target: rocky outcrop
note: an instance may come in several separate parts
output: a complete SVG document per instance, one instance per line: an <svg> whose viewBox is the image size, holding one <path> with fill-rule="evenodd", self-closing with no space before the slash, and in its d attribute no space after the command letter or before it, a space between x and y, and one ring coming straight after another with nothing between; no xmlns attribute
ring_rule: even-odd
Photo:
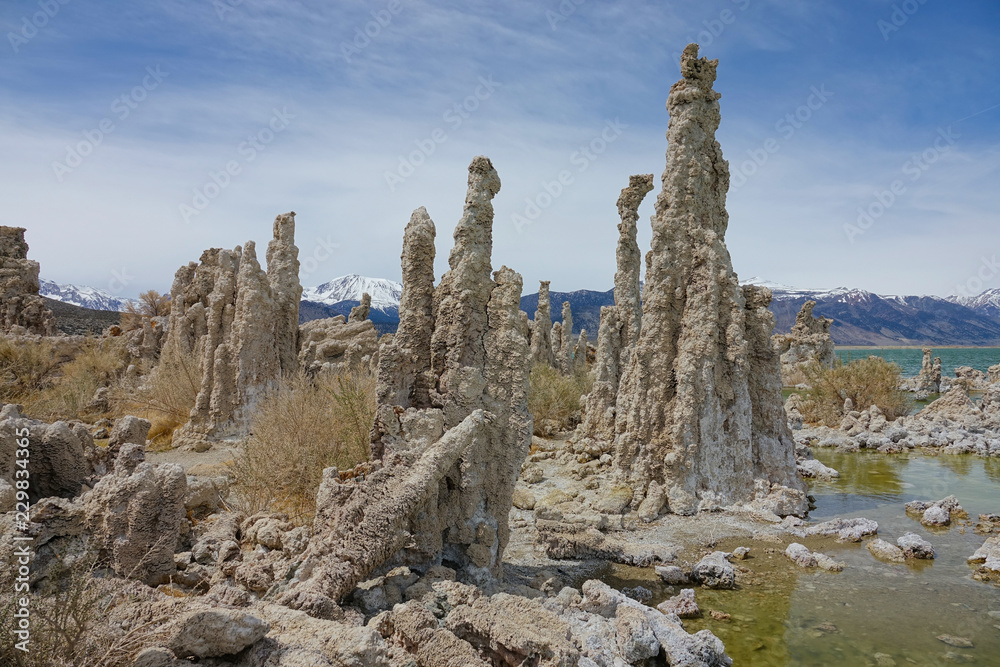
<svg viewBox="0 0 1000 667"><path fill-rule="evenodd" d="M919 374L914 381L914 390L919 392L938 393L941 391L941 385L942 375L940 358L932 359L932 350L924 347L921 370Z"/></svg>
<svg viewBox="0 0 1000 667"><path fill-rule="evenodd" d="M574 372L586 371L587 367L588 351L589 344L586 330L582 329L578 337L574 351L573 364Z"/></svg>
<svg viewBox="0 0 1000 667"><path fill-rule="evenodd" d="M278 347L279 366L283 374L293 372L297 365L297 344L299 308L302 290L299 278L299 270L298 249L294 242L295 225L294 212L276 216L272 231L273 238L268 244L266 256L268 281L275 306L275 322L274 339Z"/></svg>
<svg viewBox="0 0 1000 667"><path fill-rule="evenodd" d="M176 570L173 558L182 522L186 520L185 511L186 478L183 469L177 464L152 464L145 462L141 445L126 445L122 449L114 472L102 478L90 493L83 496L84 523L102 555L107 558L119 575L140 580L152 585L165 582Z"/></svg>
<svg viewBox="0 0 1000 667"><path fill-rule="evenodd" d="M316 532L288 599L320 595L334 600L342 598L373 570L398 565L428 567L445 559L459 565L468 581L492 581L499 573L508 535L507 517L512 505L513 486L530 445L532 425L527 403L530 349L518 306L522 287L520 275L505 267L491 274L493 199L501 184L488 158L477 157L469 167L469 185L464 214L455 231L448 270L434 292L432 309L426 300L433 257L426 242L433 239L432 224L424 211L415 213L403 241L404 284L401 305L401 331L387 348L387 357L412 360L404 376L391 380L389 367L382 367L378 393L381 400L373 429L373 460L363 478L326 475L318 496ZM415 325L433 313L431 334ZM426 383L430 406L423 405L421 386ZM420 257L419 266L407 267L407 259Z"/></svg>
<svg viewBox="0 0 1000 667"><path fill-rule="evenodd" d="M533 322L531 345L532 363L555 366L555 358L553 354L551 335L550 287L550 281L540 281L538 297L538 303Z"/></svg>
<svg viewBox="0 0 1000 667"><path fill-rule="evenodd" d="M39 295L39 263L27 259L28 245L24 238L25 228L0 226L0 333L8 333L18 335L28 334L50 336L56 335L56 323L53 315Z"/></svg>
<svg viewBox="0 0 1000 667"><path fill-rule="evenodd" d="M297 371L298 305L302 290L298 280L298 250L294 244L294 213L277 216L273 228L274 239L268 245L268 271L264 272L259 265L253 240L233 250L211 249L204 252L199 263L191 263L177 270L171 292L171 311L164 354L184 355L193 354L199 359L199 392L188 423L175 434L174 443L189 444L228 434L245 432L253 407L282 374Z"/></svg>
<svg viewBox="0 0 1000 667"><path fill-rule="evenodd" d="M620 331L620 345L622 357L619 367L623 368L627 360L625 356L638 340L641 323L642 309L640 287L641 255L636 239L637 233L638 209L645 197L654 188L654 178L652 174L630 176L629 185L622 189L617 205L621 221L618 226L619 236L616 252L617 269L615 276L615 304Z"/></svg>
<svg viewBox="0 0 1000 667"><path fill-rule="evenodd" d="M573 325L572 309L569 301L565 301L562 305L562 311L561 340L557 359L561 372L566 375L573 375L574 361L575 346L572 333Z"/></svg>
<svg viewBox="0 0 1000 667"><path fill-rule="evenodd" d="M577 439L589 439L597 443L607 443L602 449L609 448L615 434L615 407L617 399L619 377L620 339L620 328L618 318L618 309L614 306L603 306L601 310L601 316L594 367L595 380L587 397L583 411L583 420L577 432Z"/></svg>
<svg viewBox="0 0 1000 667"><path fill-rule="evenodd" d="M781 514L798 514L806 510L805 486L796 475L793 441L783 414L779 358L769 343L774 321L766 309L771 294L764 288L740 289L724 240L728 219L724 203L729 184L728 166L714 137L719 123L719 94L712 89L718 62L697 57L697 44L687 46L681 60L682 80L672 86L667 105L670 116L666 170L653 221L652 247L647 259L641 329L637 343L622 377L617 400L615 468L619 477L635 488L634 506L639 504L653 481L666 487L670 511L686 514L709 508L752 502Z"/></svg>
<svg viewBox="0 0 1000 667"><path fill-rule="evenodd" d="M377 367L379 347L377 330L371 320L365 319L346 321L342 314L334 317L306 322L299 327L299 342L298 359L299 367L312 376L319 372L335 374L366 370Z"/></svg>
<svg viewBox="0 0 1000 667"><path fill-rule="evenodd" d="M23 475L18 475L17 450L28 447L27 468L30 481L27 490L29 503L48 497L72 498L80 493L86 484L93 484L97 476L105 471L106 452L96 446L86 426L78 422L70 423L60 421L50 424L20 416L14 405L7 405L0 416L0 478L12 488Z"/></svg>
<svg viewBox="0 0 1000 667"><path fill-rule="evenodd" d="M772 342L780 356L782 381L785 386L794 386L808 382L803 368L814 363L827 368L833 367L835 359L835 347L830 334L832 319L813 316L813 310L816 305L816 301L806 301L798 314L790 333L773 335Z"/></svg>
<svg viewBox="0 0 1000 667"><path fill-rule="evenodd" d="M550 334L550 338L552 345L552 352L556 367L561 369L561 352L563 333L563 326L561 322L555 322L552 326Z"/></svg>
<svg viewBox="0 0 1000 667"><path fill-rule="evenodd" d="M358 306L353 307L350 312L348 319L348 322L359 322L368 319L370 314L371 300L371 296L367 292L363 293Z"/></svg>

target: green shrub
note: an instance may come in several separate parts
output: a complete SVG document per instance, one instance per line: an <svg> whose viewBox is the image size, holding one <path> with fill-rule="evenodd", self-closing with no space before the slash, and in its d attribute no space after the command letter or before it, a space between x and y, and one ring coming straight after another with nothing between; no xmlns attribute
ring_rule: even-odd
<svg viewBox="0 0 1000 667"><path fill-rule="evenodd" d="M804 370L811 388L804 392L802 413L806 421L812 423L821 423L834 428L840 424L844 415L843 407L846 399L850 397L856 410L864 410L873 405L878 406L888 420L892 421L901 416L909 414L912 404L906 393L899 389L901 376L899 366L877 356L871 356L866 359L853 361L845 365L837 360L832 368L825 368L817 364L805 365Z"/></svg>
<svg viewBox="0 0 1000 667"><path fill-rule="evenodd" d="M557 430L564 430L572 428L581 421L581 396L589 392L593 383L592 374L582 369L572 376L566 376L556 369L545 364L536 364L531 370L528 400L529 409L533 415L536 435L544 435L548 432L547 425L554 425Z"/></svg>

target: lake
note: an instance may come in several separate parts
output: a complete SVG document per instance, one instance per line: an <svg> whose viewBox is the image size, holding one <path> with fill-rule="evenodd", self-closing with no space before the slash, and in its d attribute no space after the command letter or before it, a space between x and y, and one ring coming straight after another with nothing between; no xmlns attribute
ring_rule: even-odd
<svg viewBox="0 0 1000 667"><path fill-rule="evenodd" d="M837 347L837 354L844 363L854 360L866 358L871 355L881 356L888 361L898 364L904 377L912 377L918 375L921 368L923 354L921 348L905 348L875 347L865 348L855 347L845 348ZM967 366L986 372L989 367L1000 362L1000 348L994 347L979 348L970 347L968 348L932 348L933 357L940 357L942 361L942 369L944 377L954 377L954 369L961 366Z"/></svg>

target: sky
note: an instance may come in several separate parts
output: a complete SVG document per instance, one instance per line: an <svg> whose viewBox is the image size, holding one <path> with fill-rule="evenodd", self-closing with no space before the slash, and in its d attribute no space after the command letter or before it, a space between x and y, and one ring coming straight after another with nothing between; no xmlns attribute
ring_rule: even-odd
<svg viewBox="0 0 1000 667"><path fill-rule="evenodd" d="M0 192L4 206L0 224L22 226L44 279L91 286L128 298L148 289L168 292L175 271L210 247L233 247L253 238L263 253L275 215L295 210L304 286L352 273L399 280L402 232L414 208L425 206L437 226L437 274L446 270L452 232L462 213L469 161L476 155L489 156L503 181L495 206L493 267L509 266L523 274L527 294L547 279L555 291L612 288L618 218L616 201L630 174L654 173L656 187L640 208L639 245L648 249L653 205L665 162L666 93L679 76L679 52L692 41L718 63L722 123L717 135L732 173L727 242L737 274L802 287L858 287L885 294L964 294L1000 286L1000 4L993 0L724 0L690 1L506 0L501 3L416 0L137 0L127 3L75 0L6 0L0 7Z"/></svg>

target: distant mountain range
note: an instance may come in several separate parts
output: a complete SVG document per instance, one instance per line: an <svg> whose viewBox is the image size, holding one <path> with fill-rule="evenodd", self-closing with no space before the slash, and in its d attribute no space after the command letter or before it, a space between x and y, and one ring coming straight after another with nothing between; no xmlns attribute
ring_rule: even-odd
<svg viewBox="0 0 1000 667"><path fill-rule="evenodd" d="M980 313L988 315L992 317L1000 319L1000 288L993 288L973 297L965 297L953 296L947 297L947 300L970 308Z"/></svg>
<svg viewBox="0 0 1000 667"><path fill-rule="evenodd" d="M776 334L789 331L803 303L816 300L815 314L835 319L830 333L837 345L1000 345L1000 289L989 290L976 297L955 297L880 295L860 289L800 289L756 278L744 282L769 287L774 296L771 308L776 317ZM398 282L353 274L336 278L318 286L304 289L300 306L300 322L339 315L347 316L365 291L372 296L371 318L381 332L394 331L398 321L398 309L402 286ZM591 340L596 340L601 306L614 304L613 291L580 290L572 292L550 292L553 321L561 321L561 306L564 301L570 301L574 320L574 334L585 328ZM92 288L42 281L42 294L48 298L96 310L123 310L128 300ZM535 293L522 296L520 307L533 318L539 296Z"/></svg>
<svg viewBox="0 0 1000 667"><path fill-rule="evenodd" d="M49 299L93 310L123 312L130 299L114 296L106 291L90 287L82 287L70 284L61 284L42 279L40 283L40 295Z"/></svg>

